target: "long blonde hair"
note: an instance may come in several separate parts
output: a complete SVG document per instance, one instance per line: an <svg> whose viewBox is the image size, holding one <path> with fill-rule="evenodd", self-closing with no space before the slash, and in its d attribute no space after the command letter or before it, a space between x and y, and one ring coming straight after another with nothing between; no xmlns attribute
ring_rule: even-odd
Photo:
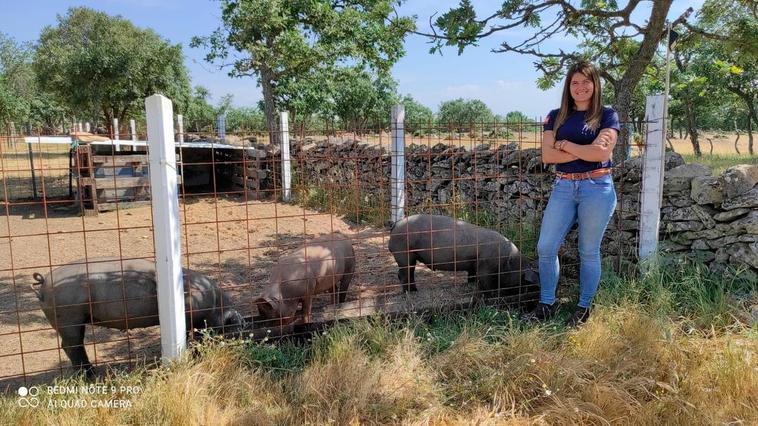
<svg viewBox="0 0 758 426"><path fill-rule="evenodd" d="M586 61L580 61L571 66L566 77L560 107L553 129L556 133L559 127L563 124L568 116L576 107L570 91L570 86L571 80L574 74L579 73L592 80L594 88L592 97L589 108L585 113L585 121L588 127L594 131L599 128L602 117L602 96L599 75L595 67L590 63Z"/></svg>

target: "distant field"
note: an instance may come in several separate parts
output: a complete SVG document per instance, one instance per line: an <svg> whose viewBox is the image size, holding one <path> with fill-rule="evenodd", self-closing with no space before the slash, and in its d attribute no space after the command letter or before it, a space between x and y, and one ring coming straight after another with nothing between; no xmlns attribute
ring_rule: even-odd
<svg viewBox="0 0 758 426"><path fill-rule="evenodd" d="M698 138L701 150L704 155L709 155L711 152L711 144L708 139L712 142L713 148L712 154L717 155L737 155L734 142L737 137L735 133L715 134L710 132L700 133ZM680 154L695 154L689 138L679 139L674 137L671 141L676 152ZM748 138L746 134L742 134L739 139L737 147L742 155L748 153ZM758 151L758 133L754 137L754 148ZM675 136L679 135L675 131Z"/></svg>

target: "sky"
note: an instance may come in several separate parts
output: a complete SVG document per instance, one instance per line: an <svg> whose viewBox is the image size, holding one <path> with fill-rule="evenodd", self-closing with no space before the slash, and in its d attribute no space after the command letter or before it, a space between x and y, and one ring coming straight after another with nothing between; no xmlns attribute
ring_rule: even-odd
<svg viewBox="0 0 758 426"><path fill-rule="evenodd" d="M496 34L483 40L479 46L467 48L460 57L455 48L445 48L442 55L429 53L430 46L423 36L409 35L405 42L406 54L392 69L401 94L410 94L418 101L436 111L441 102L461 97L482 100L498 115L517 110L533 117L544 116L549 110L557 107L560 100L560 88L543 91L536 87L537 74L531 57L510 53L505 54L490 52L504 40L516 41L526 33L521 29ZM230 78L226 71L204 61L205 50L189 47L191 37L208 35L221 24L220 3L216 0L24 0L0 0L0 31L20 41L36 42L42 29L46 26L56 24L56 16L65 14L68 7L85 6L113 15L120 15L142 28L151 28L170 42L182 44L193 85L201 85L210 90L215 102L226 94L233 94L233 104L240 106L254 106L262 97L261 91L253 78ZM458 2L449 0L407 0L398 11L406 16L417 15L418 31L427 31L430 16L443 13ZM689 5L698 8L703 0L674 0L669 17L675 20ZM480 15L491 13L502 4L502 0L472 0ZM570 50L575 48L576 40L552 40L544 46L546 50L559 48ZM618 1L623 8L624 1Z"/></svg>

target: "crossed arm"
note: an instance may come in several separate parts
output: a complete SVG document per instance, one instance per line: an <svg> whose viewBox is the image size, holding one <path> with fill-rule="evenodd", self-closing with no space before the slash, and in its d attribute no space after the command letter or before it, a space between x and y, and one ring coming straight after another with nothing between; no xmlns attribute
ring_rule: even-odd
<svg viewBox="0 0 758 426"><path fill-rule="evenodd" d="M555 141L554 131L543 131L542 148L542 162L548 164L556 164L569 162L578 159L593 162L603 162L610 159L617 140L618 132L614 129L606 128L601 130L595 140L590 145L579 145L566 140Z"/></svg>

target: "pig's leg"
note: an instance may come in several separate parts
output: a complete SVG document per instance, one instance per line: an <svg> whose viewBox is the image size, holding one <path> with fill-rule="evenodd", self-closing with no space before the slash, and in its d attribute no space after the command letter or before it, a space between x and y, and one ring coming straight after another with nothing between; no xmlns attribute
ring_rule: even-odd
<svg viewBox="0 0 758 426"><path fill-rule="evenodd" d="M355 265L355 258L348 258L346 264L346 269L340 280L339 293L338 299L340 304L345 302L347 297L348 292L348 288L352 280L354 275Z"/></svg>
<svg viewBox="0 0 758 426"><path fill-rule="evenodd" d="M415 284L415 263L412 265L405 266L399 268L398 275L400 281L403 286L403 291L407 293L408 292L414 292L418 290Z"/></svg>
<svg viewBox="0 0 758 426"><path fill-rule="evenodd" d="M302 303L303 309L303 313L304 323L307 323L306 324L311 322L311 316L312 298L310 294L307 294Z"/></svg>
<svg viewBox="0 0 758 426"><path fill-rule="evenodd" d="M339 294L339 302L340 304L345 302L347 297L349 285L353 277L353 271L343 274L343 275L340 281Z"/></svg>
<svg viewBox="0 0 758 426"><path fill-rule="evenodd" d="M94 376L94 372L85 350L83 343L85 332L85 324L61 327L58 332L61 337L61 345L72 364L75 369L85 372L88 377Z"/></svg>

